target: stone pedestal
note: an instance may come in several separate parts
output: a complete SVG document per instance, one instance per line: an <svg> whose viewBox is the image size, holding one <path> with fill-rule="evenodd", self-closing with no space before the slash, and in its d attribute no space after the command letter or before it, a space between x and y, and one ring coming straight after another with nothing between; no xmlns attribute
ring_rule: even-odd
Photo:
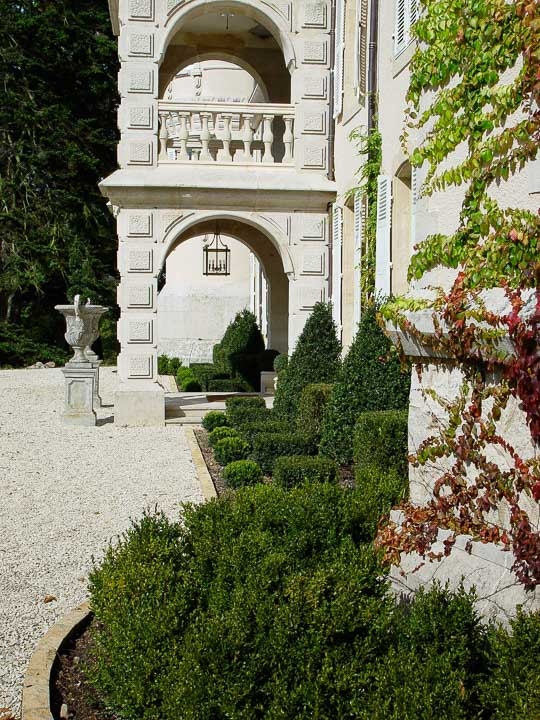
<svg viewBox="0 0 540 720"><path fill-rule="evenodd" d="M85 354L95 372L95 378L93 399L94 407L102 408L103 404L102 400L99 394L99 369L103 362L91 349L87 348L85 351Z"/></svg>
<svg viewBox="0 0 540 720"><path fill-rule="evenodd" d="M98 371L92 367L91 363L80 363L66 366L61 369L65 377L65 406L63 417L65 424L80 426L95 426L97 422L97 417L93 407L93 400L95 389L95 379Z"/></svg>
<svg viewBox="0 0 540 720"><path fill-rule="evenodd" d="M275 395L275 383L277 376L276 372L272 371L261 371L261 386L260 390L262 395Z"/></svg>
<svg viewBox="0 0 540 720"><path fill-rule="evenodd" d="M163 426L165 422L165 396L162 388L156 385L146 389L135 389L127 388L118 390L115 395L115 404L114 417L116 425L136 427L155 426Z"/></svg>

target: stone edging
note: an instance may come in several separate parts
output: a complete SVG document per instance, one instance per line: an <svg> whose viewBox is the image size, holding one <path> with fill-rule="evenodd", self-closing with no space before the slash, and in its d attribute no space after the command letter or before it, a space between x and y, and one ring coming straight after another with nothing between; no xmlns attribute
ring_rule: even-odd
<svg viewBox="0 0 540 720"><path fill-rule="evenodd" d="M211 477L201 451L193 429L189 427L184 427L185 433L191 453L196 473L205 501L217 498L217 494Z"/></svg>
<svg viewBox="0 0 540 720"><path fill-rule="evenodd" d="M50 691L51 675L58 652L70 636L75 633L87 619L90 613L89 604L86 602L63 617L54 625L50 629L40 641L31 657L24 679L22 699L22 720L53 720L50 705Z"/></svg>

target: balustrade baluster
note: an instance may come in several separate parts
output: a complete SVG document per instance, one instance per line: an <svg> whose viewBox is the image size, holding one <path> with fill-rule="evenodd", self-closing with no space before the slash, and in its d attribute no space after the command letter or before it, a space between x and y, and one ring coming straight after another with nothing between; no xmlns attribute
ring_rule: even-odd
<svg viewBox="0 0 540 720"><path fill-rule="evenodd" d="M211 161L213 159L209 150L209 145L211 137L209 126L209 122L212 114L208 112L200 112L201 124L201 129L200 136L202 147L199 159L204 162Z"/></svg>
<svg viewBox="0 0 540 720"><path fill-rule="evenodd" d="M230 145L231 145L232 137L231 127L232 113L221 113L220 116L223 121L223 136L222 140L223 144L223 149L219 151L218 158L220 161L227 162L232 162L232 155Z"/></svg>
<svg viewBox="0 0 540 720"><path fill-rule="evenodd" d="M284 164L293 162L293 153L294 131L293 133L294 115L285 115L284 118L285 126L285 130L283 140L285 151L283 159Z"/></svg>
<svg viewBox="0 0 540 720"><path fill-rule="evenodd" d="M274 139L274 135L272 127L274 118L274 115L263 115L263 134L262 138L264 145L264 155L262 160L263 164L274 164L274 159L272 155L272 147Z"/></svg>
<svg viewBox="0 0 540 720"><path fill-rule="evenodd" d="M252 147L254 132L251 123L254 114L243 113L243 134L242 138L244 146L243 158L243 162L248 163L253 162Z"/></svg>
<svg viewBox="0 0 540 720"><path fill-rule="evenodd" d="M179 127L177 136L179 141L178 159L182 161L188 160L189 158L187 147L189 136L188 120L190 119L190 112L179 112Z"/></svg>
<svg viewBox="0 0 540 720"><path fill-rule="evenodd" d="M167 127L168 113L164 112L159 114L160 125L159 134L159 161L168 161L167 149L169 134Z"/></svg>

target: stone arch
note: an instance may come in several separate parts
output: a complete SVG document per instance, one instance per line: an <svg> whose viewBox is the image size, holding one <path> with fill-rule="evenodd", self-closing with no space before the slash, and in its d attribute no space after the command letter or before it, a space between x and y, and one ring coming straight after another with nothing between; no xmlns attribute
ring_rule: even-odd
<svg viewBox="0 0 540 720"><path fill-rule="evenodd" d="M294 266L288 246L288 238L278 227L256 213L241 214L231 211L209 210L192 213L176 222L168 229L163 238L163 252L160 262L161 267L178 238L189 231L193 226L205 223L212 223L212 228L216 221L231 220L251 227L261 232L274 246L280 257L284 273L294 278ZM257 254L255 249L253 254Z"/></svg>
<svg viewBox="0 0 540 720"><path fill-rule="evenodd" d="M210 13L236 9L239 13L250 17L264 25L273 36L280 46L288 69L291 74L297 66L295 49L290 37L286 19L276 10L263 0L258 3L256 8L250 0L188 0L172 10L165 24L166 31L159 49L158 64L161 65L172 38L186 20L202 16Z"/></svg>
<svg viewBox="0 0 540 720"><path fill-rule="evenodd" d="M268 89L260 74L253 65L237 55L221 50L217 50L214 52L208 52L200 54L190 59L183 60L176 70L167 70L160 78L160 85L159 92L161 98L168 85L174 78L175 74L179 73L185 68L195 61L202 62L206 60L223 60L234 64L241 68L251 75L257 83L266 97L268 103L269 94Z"/></svg>
<svg viewBox="0 0 540 720"><path fill-rule="evenodd" d="M216 221L220 222L220 229L223 235L232 237L248 247L258 259L264 271L268 286L268 346L283 353L288 353L289 315L289 277L293 271L292 261L288 250L283 244L283 238L276 238L277 229L270 230L267 223L263 220L231 213L214 211L196 213L173 227L164 238L161 262L162 268L168 255L180 244L200 235L213 233Z"/></svg>

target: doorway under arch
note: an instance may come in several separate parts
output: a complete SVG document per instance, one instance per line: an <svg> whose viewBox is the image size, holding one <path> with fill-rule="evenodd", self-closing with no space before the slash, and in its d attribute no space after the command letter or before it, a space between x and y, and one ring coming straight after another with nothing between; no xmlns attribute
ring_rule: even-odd
<svg viewBox="0 0 540 720"><path fill-rule="evenodd" d="M212 237L218 221L220 233L223 238L231 238L247 248L257 260L264 276L266 288L265 292L267 323L267 347L282 353L288 353L289 313L289 282L280 253L274 242L260 229L242 220L220 215L196 222L179 234L169 246L163 260L163 267L178 247L195 238ZM218 275L213 297L219 302L220 292ZM201 251L201 263L199 272L202 276L202 248ZM160 334L158 317L158 338Z"/></svg>

